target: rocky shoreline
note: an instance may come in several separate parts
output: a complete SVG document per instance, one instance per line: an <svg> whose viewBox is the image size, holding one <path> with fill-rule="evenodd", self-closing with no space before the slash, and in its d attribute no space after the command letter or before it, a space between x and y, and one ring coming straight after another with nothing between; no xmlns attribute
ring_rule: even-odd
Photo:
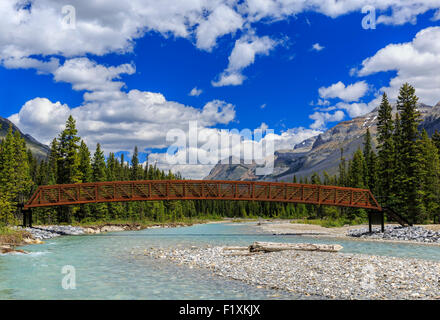
<svg viewBox="0 0 440 320"><path fill-rule="evenodd" d="M246 282L253 285L288 291L305 297L313 296L331 299L440 299L440 262L414 259L341 253L308 251L284 251L265 253L243 254L230 254L223 247L192 248L152 248L140 254L146 255L156 259L165 259L181 265L185 265L191 268L206 268L212 270L214 274L225 277Z"/></svg>
<svg viewBox="0 0 440 320"><path fill-rule="evenodd" d="M365 239L381 239L386 240L409 241L413 241L427 243L440 243L440 232L429 230L420 226L405 227L397 226L386 226L383 233L380 228L373 228L372 232L371 234L367 228L353 229L348 231L347 235L351 237L355 237Z"/></svg>
<svg viewBox="0 0 440 320"><path fill-rule="evenodd" d="M390 242L401 243L414 243L440 246L440 225L420 225L409 227L404 227L394 224L385 226L385 232L382 233L380 227L374 225L372 234L370 233L367 225L348 226L328 228L317 225L294 223L279 221L275 222L267 221L265 223L259 224L259 228L264 232L274 235L294 235L316 237L337 238L349 240Z"/></svg>
<svg viewBox="0 0 440 320"><path fill-rule="evenodd" d="M149 226L145 226L138 224L108 224L93 226L85 226L83 227L67 225L68 226L60 225L38 226L25 228L17 227L14 229L26 231L33 239L40 240L45 240L64 235L70 235L97 234L109 232L135 231L152 228L167 228L192 225L185 223L170 223L168 224L157 224Z"/></svg>
<svg viewBox="0 0 440 320"><path fill-rule="evenodd" d="M22 231L26 236L20 241L12 244L8 243L0 243L0 254L13 253L21 253L26 254L27 252L14 247L32 244L41 244L45 240L47 240L61 236L73 236L91 234L97 234L109 232L132 231L153 228L168 228L193 225L189 223L179 223L158 224L147 226L136 224L108 224L92 226L85 226L83 227L67 225L68 226L60 225L36 226L30 228L14 227L13 229L17 231Z"/></svg>

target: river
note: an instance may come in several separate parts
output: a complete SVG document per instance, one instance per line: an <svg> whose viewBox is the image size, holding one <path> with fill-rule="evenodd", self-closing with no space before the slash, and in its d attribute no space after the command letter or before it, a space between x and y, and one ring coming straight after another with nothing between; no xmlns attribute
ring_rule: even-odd
<svg viewBox="0 0 440 320"><path fill-rule="evenodd" d="M254 287L239 281L222 278L214 275L208 270L191 269L187 266L179 266L164 260L157 260L138 254L151 247L221 245L248 245L255 241L299 242L329 243L340 244L344 247L343 252L418 258L440 261L440 247L414 244L403 244L344 240L328 238L314 238L291 235L272 235L263 233L252 223L215 223L176 228L163 228L92 235L66 236L49 240L43 244L22 247L28 254L0 255L0 299L194 299L310 299L319 297L299 296L288 292ZM66 275L61 272L64 266L73 266L75 271L76 288L67 290L62 288L62 280Z"/></svg>

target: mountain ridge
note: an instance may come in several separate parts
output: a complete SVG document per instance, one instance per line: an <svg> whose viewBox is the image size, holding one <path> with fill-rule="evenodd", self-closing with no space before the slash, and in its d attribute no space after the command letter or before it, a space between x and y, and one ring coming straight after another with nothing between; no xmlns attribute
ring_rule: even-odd
<svg viewBox="0 0 440 320"><path fill-rule="evenodd" d="M27 148L31 150L32 154L39 160L43 160L46 159L51 149L46 145L42 144L30 135L29 134L25 134L14 124L9 120L0 116L0 139L3 139L6 135L8 131L10 125L12 125L13 132L18 131L24 139L26 143Z"/></svg>
<svg viewBox="0 0 440 320"><path fill-rule="evenodd" d="M346 158L351 158L351 156L358 147L362 147L364 136L368 127L372 136L373 149L376 145L378 107L370 112L362 116L356 117L350 120L343 121L322 133L293 146L292 149L275 151L274 170L272 174L265 176L257 176L255 173L256 165L240 164L240 170L232 164L217 164L205 179L208 180L217 180L220 176L222 180L243 180L266 181L292 181L294 174L298 177L307 177L316 172L321 175L325 170L328 174L333 175L337 173L341 154L341 148L345 149L342 155ZM433 134L435 130L440 130L440 102L434 106L430 106L422 103L418 104L418 109L421 113L422 122L419 128L420 130L425 129L429 135ZM393 117L397 110L396 105L393 105ZM234 171L233 175L227 174Z"/></svg>

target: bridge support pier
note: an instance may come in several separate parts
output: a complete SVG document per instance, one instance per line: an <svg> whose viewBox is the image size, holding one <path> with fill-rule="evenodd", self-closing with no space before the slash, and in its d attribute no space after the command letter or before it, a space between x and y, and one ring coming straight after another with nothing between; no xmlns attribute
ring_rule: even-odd
<svg viewBox="0 0 440 320"><path fill-rule="evenodd" d="M380 211L380 213L369 211L368 212L369 229L369 233L372 233L372 225L374 224L378 224L380 219L381 231L383 233L385 229L384 212L385 211ZM378 215L380 215L381 216L376 216ZM375 216L373 216L374 214Z"/></svg>
<svg viewBox="0 0 440 320"><path fill-rule="evenodd" d="M384 225L385 227L384 215L385 217L384 212L383 210L380 212L381 216L381 231L383 234L385 230Z"/></svg>
<svg viewBox="0 0 440 320"><path fill-rule="evenodd" d="M24 228L28 227L32 227L32 210L23 210L23 226Z"/></svg>
<svg viewBox="0 0 440 320"><path fill-rule="evenodd" d="M369 233L372 233L372 212L370 211L368 211L368 215L369 227Z"/></svg>

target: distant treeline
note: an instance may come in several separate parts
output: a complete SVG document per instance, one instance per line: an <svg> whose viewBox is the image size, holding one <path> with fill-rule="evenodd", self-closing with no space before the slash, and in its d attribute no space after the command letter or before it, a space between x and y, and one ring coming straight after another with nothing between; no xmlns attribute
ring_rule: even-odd
<svg viewBox="0 0 440 320"><path fill-rule="evenodd" d="M342 149L338 175L331 176L324 172L321 176L315 172L310 178L301 179L293 178L293 182L368 188L376 195L382 205L393 207L409 219L419 223L431 221L439 214L440 200L440 135L437 131L431 139L426 132L418 133L420 115L416 107L417 99L414 88L408 84L403 84L397 102L398 112L393 120L390 103L384 93L378 117L377 152L373 149L372 139L368 128L364 140L364 144L346 161ZM163 171L148 163L144 167L139 163L138 150L136 146L129 164L122 155L118 159L113 152L106 159L99 143L93 155L77 133L75 120L70 116L63 131L51 143L48 160L38 161L26 147L24 140L17 131L13 134L11 126L7 135L0 143L0 225L14 224L18 222L17 205L28 199L37 186L59 184L109 181L182 179L181 175ZM366 217L366 210L290 203L208 200L185 200L181 201L154 201L87 204L72 206L34 209L34 222L39 223L61 223L105 221L177 221L190 218L257 217L324 219L342 224L362 222Z"/></svg>

